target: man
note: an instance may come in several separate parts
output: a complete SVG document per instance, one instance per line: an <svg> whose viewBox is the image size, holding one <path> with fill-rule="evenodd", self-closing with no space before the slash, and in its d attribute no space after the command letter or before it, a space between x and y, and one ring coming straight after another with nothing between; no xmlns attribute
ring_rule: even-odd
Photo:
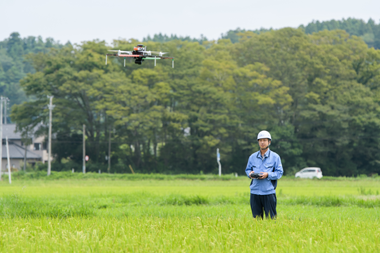
<svg viewBox="0 0 380 253"><path fill-rule="evenodd" d="M280 179L283 174L283 169L280 157L277 153L273 152L269 148L272 139L270 133L267 131L262 131L258 134L257 138L260 150L252 154L249 158L247 166L245 171L248 177L252 179L250 189L251 194L250 199L252 214L254 218L259 217L264 218L263 209L267 218L269 213L273 220L277 215L276 206L277 202L275 189L277 185L277 180ZM259 173L259 177L255 178L253 173Z"/></svg>

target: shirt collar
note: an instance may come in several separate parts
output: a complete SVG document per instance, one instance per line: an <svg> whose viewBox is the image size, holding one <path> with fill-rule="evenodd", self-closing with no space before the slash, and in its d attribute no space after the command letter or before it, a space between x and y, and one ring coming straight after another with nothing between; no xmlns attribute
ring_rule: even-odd
<svg viewBox="0 0 380 253"><path fill-rule="evenodd" d="M264 155L264 157L267 157L265 158L269 157L270 153L270 149L268 147L268 149ZM263 157L261 155L260 149L257 156L257 157L262 159Z"/></svg>

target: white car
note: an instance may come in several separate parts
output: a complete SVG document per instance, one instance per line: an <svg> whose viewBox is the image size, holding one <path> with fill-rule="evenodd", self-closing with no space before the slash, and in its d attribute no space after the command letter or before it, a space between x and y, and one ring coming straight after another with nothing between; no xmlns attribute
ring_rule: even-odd
<svg viewBox="0 0 380 253"><path fill-rule="evenodd" d="M320 168L316 167L307 167L296 173L295 176L297 178L318 178L318 179L322 178L322 172Z"/></svg>

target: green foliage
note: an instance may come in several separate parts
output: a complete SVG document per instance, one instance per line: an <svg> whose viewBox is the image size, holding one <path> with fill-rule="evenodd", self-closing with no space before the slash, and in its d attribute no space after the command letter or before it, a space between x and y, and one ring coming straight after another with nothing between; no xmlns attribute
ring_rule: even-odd
<svg viewBox="0 0 380 253"><path fill-rule="evenodd" d="M302 150L302 154L288 156L286 150L276 149L280 154L285 154L285 161L294 160L287 166L297 168L309 166L320 166L325 175L355 175L361 172L377 171L378 167L372 162L373 152L370 156L367 149L363 149L363 153L355 148L364 145L371 139L378 139L378 135L362 130L380 126L374 109L378 106L376 95L369 89L372 85L376 86L378 82L378 72L371 72L370 79L371 86L368 86L360 82L361 70L355 71L353 63L362 59L372 59L367 55L372 55L373 49L369 49L360 39L353 37L342 31L324 31L307 36L303 31L289 28L265 33L261 35L246 39L241 43L236 45L236 54L240 55L242 66L259 62L269 67L269 77L281 81L284 86L289 88L289 93L292 99L292 104L278 115L280 129L289 122L294 128L293 132L295 136L288 135L288 139L300 144L300 148L293 151ZM369 65L376 67L380 58L378 58L369 61ZM369 144L371 150L377 145L376 141ZM364 118L371 119L370 121L363 120ZM295 157L300 159L294 161Z"/></svg>
<svg viewBox="0 0 380 253"><path fill-rule="evenodd" d="M368 47L373 47L380 50L380 24L376 24L374 20L370 19L366 22L361 19L349 18L347 19L338 20L322 21L314 21L310 23L305 26L303 25L299 26L299 28L303 29L306 34L310 34L319 32L325 30L343 30L352 35L357 36L364 40ZM271 31L274 29L268 29L262 28L258 30L247 30L238 28L234 30L230 30L224 34L220 35L222 39L230 39L232 43L237 43L244 37L243 33L250 32L255 34L259 34Z"/></svg>
<svg viewBox="0 0 380 253"><path fill-rule="evenodd" d="M19 33L16 32L11 34L9 38L2 41L0 41L0 95L10 98L10 105L19 104L27 100L28 100L26 95L19 83L20 79L24 78L27 73L33 73L36 71L27 60L25 56L31 53L35 54L38 53L47 53L52 48L62 48L62 46L59 42L55 42L52 38L48 38L44 41L40 36L36 37L30 36L26 38L21 38Z"/></svg>
<svg viewBox="0 0 380 253"><path fill-rule="evenodd" d="M58 42L51 38L48 38L44 41L41 36L36 37L32 36L21 38L19 34L15 32L10 35L10 37L0 42L0 93L10 99L10 105L19 104L31 98L26 96L22 88L19 84L19 80L25 77L26 73L34 73L38 69L29 62L26 56L30 53L46 53L52 48L62 48L64 45ZM311 34L317 32L325 30L344 30L351 35L355 35L363 39L369 47L380 48L380 25L376 24L374 20L370 19L366 22L360 19L348 18L349 19L325 21L314 21L305 26L301 25L300 28L304 29L307 34ZM198 38L183 37L172 34L168 35L162 33L148 36L142 40L145 42L156 42L163 43L176 40L193 42L197 42L200 44L207 43L207 38L202 35ZM221 39L228 39L233 43L238 43L240 39L244 38L244 34L248 32L252 34L260 34L274 30L263 28L251 31L238 28L237 29L228 31L221 35ZM65 46L70 46L70 42L66 42Z"/></svg>
<svg viewBox="0 0 380 253"><path fill-rule="evenodd" d="M170 61L162 61L155 67L148 60L141 66L129 63L123 68L123 59L110 59L108 65L104 64L106 51L112 48L101 41L85 42L75 47L68 45L60 49L52 49L47 53L31 54L27 58L37 72L24 77L20 83L27 95L36 99L12 107L12 119L23 132L38 126L40 133L45 133L48 120L47 95L54 95L53 130L55 137L53 148L56 160L53 169L60 171L81 167L82 153L82 126L86 125L86 153L90 158L86 171L108 170L108 144L111 140L111 172L129 173L131 167L138 173L160 173L179 174L203 172L217 174L216 149L220 149L224 174L243 173L249 155L257 150L257 133L264 128L272 133L273 139L271 148L281 156L286 174L291 175L304 167L317 166L328 176L353 176L364 174L380 173L378 145L380 138L379 102L380 72L380 52L367 46L359 37L353 36L342 30L325 30L308 34L302 29L283 28L264 32L239 31L239 42L233 44L229 38L216 41L193 42L179 39L162 42L146 41L146 46L151 49L169 52L176 60L176 67L172 70ZM134 40L115 40L112 49L130 49L138 42Z"/></svg>
<svg viewBox="0 0 380 253"><path fill-rule="evenodd" d="M160 34L154 34L152 38L149 34L146 38L143 38L143 42L153 41L154 42L158 42L162 43L174 40L187 41L193 42L197 42L201 44L205 41L207 41L207 38L202 35L204 34L201 34L199 39L194 38L190 38L189 36L184 37L171 34L169 37L168 35L159 33Z"/></svg>
<svg viewBox="0 0 380 253"><path fill-rule="evenodd" d="M376 24L374 20L370 19L366 22L361 19L349 18L347 19L338 20L322 21L314 21L310 23L305 26L303 25L299 26L299 28L303 29L306 34L310 34L319 32L325 30L333 31L334 30L343 30L352 36L352 35L357 36L364 40L368 47L373 47L376 49L380 49L380 24ZM229 39L233 43L237 43L244 37L244 33L259 34L271 31L274 29L267 29L263 28L256 30L247 30L238 28L234 30L230 30L220 36L223 39Z"/></svg>
<svg viewBox="0 0 380 253"><path fill-rule="evenodd" d="M318 21L314 21L305 26L301 25L300 27L304 29L307 34L311 34L317 32L325 30L344 30L351 35L357 36L363 39L367 43L368 47L373 47L380 50L380 24L376 24L374 20L370 19L366 22L360 19L348 18L349 19L337 20L324 21L322 22Z"/></svg>
<svg viewBox="0 0 380 253"><path fill-rule="evenodd" d="M256 34L259 34L270 31L273 29L269 29L261 28L262 29L252 31L238 28L234 30L230 30L223 34L221 34L221 39L228 39L233 43L238 43L239 41L242 37L244 33L248 32L252 32Z"/></svg>

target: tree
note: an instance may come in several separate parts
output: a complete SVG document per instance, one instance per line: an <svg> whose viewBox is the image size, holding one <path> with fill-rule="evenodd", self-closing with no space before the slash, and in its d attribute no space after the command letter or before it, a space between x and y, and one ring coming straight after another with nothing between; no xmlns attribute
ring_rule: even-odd
<svg viewBox="0 0 380 253"><path fill-rule="evenodd" d="M112 66L104 66L106 48L104 42L87 42L78 49L71 47L65 47L58 51L53 49L49 54L38 54L30 56L34 68L40 71L33 74L29 74L20 82L27 95L36 97L35 101L25 102L23 104L13 106L12 111L12 118L17 124L18 129L22 131L30 126L34 127L43 122L47 122L48 118L46 105L47 95L53 95L55 105L53 121L53 130L65 136L70 136L80 130L83 124L87 124L86 133L89 139L88 142L88 149L95 162L99 162L102 145L101 135L106 123L106 116L105 112L96 109L98 101L101 100L101 96L92 96L93 83L101 79L102 74L107 72ZM39 131L46 131L42 124Z"/></svg>
<svg viewBox="0 0 380 253"><path fill-rule="evenodd" d="M53 49L48 53L40 52L27 56L36 72L22 79L21 85L27 94L36 98L12 108L12 117L20 131L40 125L40 132L46 131L48 95L54 95L55 100L53 131L56 137L52 144L57 162L70 160L79 163L81 159L81 125L86 124L88 150L91 160L87 167L91 170L105 169L109 132L113 133L112 147L113 171L128 172L130 164L137 172L188 173L217 173L215 150L219 147L222 157L224 174L242 171L250 154L257 150L257 132L265 129L272 133L273 140L271 148L281 155L286 174L290 174L306 166L320 166L326 175L351 175L378 172L379 146L380 57L379 51L366 45L360 37L352 36L343 30L323 31L307 34L301 29L286 28L257 34L251 31L239 32L239 42L233 44L229 38L216 41L194 42L175 40L162 43L147 41L146 46L153 50L168 52L175 57L175 69L171 68L171 61L161 61L155 68L153 61L145 60L143 66L129 63L123 68L123 58L110 58L108 66L104 65L105 55L109 48L101 41L85 42L75 48L69 45L60 49ZM114 40L114 49L130 50L138 42L134 40Z"/></svg>
<svg viewBox="0 0 380 253"><path fill-rule="evenodd" d="M285 133L281 128L294 129L282 138L287 142L291 140L295 148L301 146L296 153L303 159L293 159L292 154L282 149L278 151L285 154L285 161L291 162L284 165L294 168L301 168L306 165L323 167L326 174L335 175L350 175L376 169L359 164L358 160L354 161L356 156L353 148L361 141L368 137L355 135L351 133L363 133L359 129L367 128L367 123L370 129L377 128L377 122L369 119L376 117L373 108L378 107L374 103L374 97L360 82L365 83L371 80L371 87L377 86L377 57L370 53L374 49L369 49L361 40L342 31L324 31L307 36L301 30L289 29L283 29L244 39L236 48L236 54L240 54L239 61L241 66L258 63L264 63L270 70L267 75L280 81L287 87L292 98L292 103L290 107L283 110L283 117L279 117L278 125L272 127L276 132ZM363 155L361 159L375 161L375 153L371 152L371 154ZM363 106L373 110L365 111L359 111ZM372 136L377 140L377 134ZM287 127L290 123L293 127ZM368 61L363 59L372 59Z"/></svg>
<svg viewBox="0 0 380 253"><path fill-rule="evenodd" d="M20 33L15 32L10 35L11 36L3 41L0 41L0 94L9 98L10 100L10 105L21 103L28 100L28 99L19 83L20 80L25 77L27 73L33 73L36 71L26 59L29 53L47 52L49 48L60 48L63 46L51 38L46 39L45 43L41 37L36 38L32 36L25 38L21 38Z"/></svg>

